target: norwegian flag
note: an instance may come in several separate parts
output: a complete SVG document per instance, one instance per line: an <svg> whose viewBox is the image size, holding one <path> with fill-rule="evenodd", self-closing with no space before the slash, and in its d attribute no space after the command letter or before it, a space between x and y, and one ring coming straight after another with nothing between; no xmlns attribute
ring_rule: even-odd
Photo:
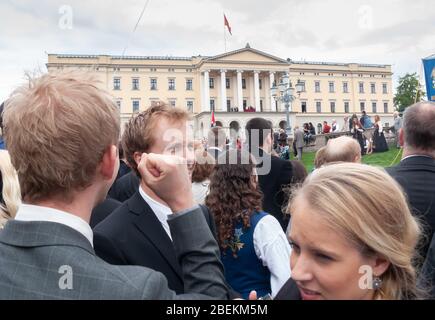
<svg viewBox="0 0 435 320"><path fill-rule="evenodd" d="M216 125L215 117L214 112L215 111L212 111L211 120L211 127L215 127Z"/></svg>
<svg viewBox="0 0 435 320"><path fill-rule="evenodd" d="M227 27L230 34L231 36L232 34L231 27L227 18L225 14L224 15L224 25Z"/></svg>

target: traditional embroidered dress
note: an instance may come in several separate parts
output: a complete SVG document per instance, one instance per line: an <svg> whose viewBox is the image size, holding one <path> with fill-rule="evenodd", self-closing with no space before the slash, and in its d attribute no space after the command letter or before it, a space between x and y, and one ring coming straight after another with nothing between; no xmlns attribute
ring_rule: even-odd
<svg viewBox="0 0 435 320"><path fill-rule="evenodd" d="M263 212L253 213L250 219L251 226L247 229L243 229L243 224L241 221L235 225L233 238L228 242L229 246L225 251L221 253L222 261L225 268L225 275L228 282L234 290L240 293L244 299L248 298L250 292L254 289L259 297L271 293L270 278L270 272L267 267L264 267L262 262L257 256L254 248L253 237L256 226L261 219L269 214Z"/></svg>

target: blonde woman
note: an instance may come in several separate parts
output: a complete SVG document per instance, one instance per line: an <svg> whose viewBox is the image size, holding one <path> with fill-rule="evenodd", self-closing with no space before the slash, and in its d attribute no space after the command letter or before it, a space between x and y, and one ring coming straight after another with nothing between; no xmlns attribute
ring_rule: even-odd
<svg viewBox="0 0 435 320"><path fill-rule="evenodd" d="M10 157L8 152L4 150L0 150L0 173L1 171L0 188L1 193L0 196L0 229L2 229L8 220L15 218L15 215L21 202L20 189L17 174L11 163Z"/></svg>
<svg viewBox="0 0 435 320"><path fill-rule="evenodd" d="M414 299L422 296L416 285L416 272L413 261L420 232L419 224L411 214L405 197L399 185L381 169L365 165L352 163L341 163L323 167L315 171L293 195L289 208L292 214L289 238L292 247L291 262L292 277L277 295L277 299L332 300Z"/></svg>

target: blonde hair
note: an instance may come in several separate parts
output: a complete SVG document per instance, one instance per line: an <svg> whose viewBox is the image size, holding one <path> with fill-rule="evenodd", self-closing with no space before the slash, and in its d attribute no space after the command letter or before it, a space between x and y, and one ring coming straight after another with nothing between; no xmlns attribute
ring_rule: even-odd
<svg viewBox="0 0 435 320"><path fill-rule="evenodd" d="M350 137L346 136L342 136L337 138L329 140L323 155L324 159L324 163L341 162L354 162L357 157L361 158L361 150L360 146L356 140Z"/></svg>
<svg viewBox="0 0 435 320"><path fill-rule="evenodd" d="M420 297L421 292L417 289L415 263L414 258L417 253L416 248L421 230L418 221L412 216L403 192L398 183L383 170L371 166L353 163L341 163L323 167L315 171L306 181L300 189L295 192L289 210L297 197L303 197L314 211L319 212L329 226L339 233L364 256L370 256L377 255L386 259L390 264L384 274L380 276L383 282L382 288L376 292L375 299L409 299Z"/></svg>
<svg viewBox="0 0 435 320"><path fill-rule="evenodd" d="M96 169L102 158L104 153L110 145L116 145L119 138L120 124L119 113L112 97L106 92L98 87L99 83L95 77L87 73L67 72L44 74L38 78L31 78L28 84L18 88L7 102L4 113L4 129L6 140L12 163L17 170L23 199L32 202L43 200L55 196L59 196L66 201L72 201L71 191L83 189L90 186L96 175Z"/></svg>
<svg viewBox="0 0 435 320"><path fill-rule="evenodd" d="M320 148L316 153L314 161L314 166L316 169L322 167L325 163L325 158L326 146Z"/></svg>
<svg viewBox="0 0 435 320"><path fill-rule="evenodd" d="M2 150L0 152L0 166L2 185L3 186L1 192L4 203L0 203L0 228L2 228L7 221L11 219L15 218L16 213L21 203L21 197L19 183L17 174L15 170L12 165L9 155L8 151Z"/></svg>

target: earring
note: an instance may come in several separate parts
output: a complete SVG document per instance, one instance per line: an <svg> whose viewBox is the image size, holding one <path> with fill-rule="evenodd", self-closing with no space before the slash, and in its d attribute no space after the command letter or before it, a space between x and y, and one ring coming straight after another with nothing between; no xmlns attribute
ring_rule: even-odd
<svg viewBox="0 0 435 320"><path fill-rule="evenodd" d="M381 278L375 276L373 279L373 289L375 290L379 290L382 286L382 282L383 282Z"/></svg>

